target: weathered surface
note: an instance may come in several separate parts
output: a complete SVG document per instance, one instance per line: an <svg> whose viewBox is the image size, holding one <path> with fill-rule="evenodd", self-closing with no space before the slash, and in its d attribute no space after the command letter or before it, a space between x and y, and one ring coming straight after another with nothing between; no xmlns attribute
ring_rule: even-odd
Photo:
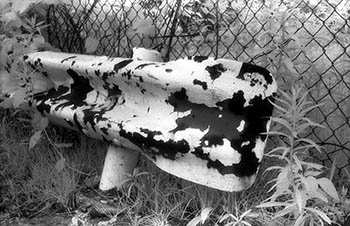
<svg viewBox="0 0 350 226"><path fill-rule="evenodd" d="M200 184L226 191L238 191L249 187L253 182L262 157L267 137L261 133L268 131L269 121L273 108L270 102L276 91L276 81L266 69L256 66L230 60L201 57L191 57L165 63L140 61L131 59L102 57L49 52L39 52L27 55L23 58L33 69L37 69L45 76L54 81L57 87L35 95L37 109L55 122L68 127L77 129L91 137L108 141L142 152L161 169L177 176Z"/></svg>

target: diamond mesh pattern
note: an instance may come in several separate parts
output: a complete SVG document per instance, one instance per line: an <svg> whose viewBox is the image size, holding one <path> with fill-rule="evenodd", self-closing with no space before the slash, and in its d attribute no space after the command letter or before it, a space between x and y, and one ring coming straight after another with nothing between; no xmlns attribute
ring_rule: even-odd
<svg viewBox="0 0 350 226"><path fill-rule="evenodd" d="M350 20L350 2L346 0L295 0L291 1L275 0L254 0L250 1L240 0L141 0L137 1L119 0L71 0L71 4L51 6L48 12L49 34L49 42L64 52L85 53L85 40L90 35L100 40L99 45L94 54L99 55L130 57L133 47L140 46L159 50L167 60L193 55L207 55L251 62L266 67L275 74L282 89L287 89L292 82L302 82L310 91L309 99L317 103L326 103L309 114L313 120L324 125L326 129L313 129L308 135L326 148L324 154L313 156L329 166L335 158L339 169L344 170L350 166Z"/></svg>

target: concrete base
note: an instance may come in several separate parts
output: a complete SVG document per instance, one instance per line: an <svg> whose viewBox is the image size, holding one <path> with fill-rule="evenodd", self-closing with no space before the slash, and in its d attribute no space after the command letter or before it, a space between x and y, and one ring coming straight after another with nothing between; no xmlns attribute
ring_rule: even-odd
<svg viewBox="0 0 350 226"><path fill-rule="evenodd" d="M109 190L115 187L121 188L123 182L126 178L126 174L132 174L134 169L136 166L138 160L139 154L138 152L121 147L116 146L111 144L108 148L100 181L99 188L104 191Z"/></svg>

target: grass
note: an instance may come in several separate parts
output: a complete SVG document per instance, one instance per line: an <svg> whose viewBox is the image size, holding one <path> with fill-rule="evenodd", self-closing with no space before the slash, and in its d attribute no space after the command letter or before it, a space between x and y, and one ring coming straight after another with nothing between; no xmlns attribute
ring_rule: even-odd
<svg viewBox="0 0 350 226"><path fill-rule="evenodd" d="M77 148L80 144L77 139L81 140L79 135L72 133L67 133L61 129L50 127L47 132L33 149L28 150L28 143L32 129L29 123L24 120L19 120L9 114L5 115L2 111L3 116L1 123L0 131L1 150L0 154L1 168L1 185L3 193L0 200L0 204L3 208L9 205L13 207L14 211L21 215L29 217L33 217L46 209L48 210L53 207L57 210L64 209L68 209L68 203L69 197L81 184L83 179L94 173L93 168L92 158L97 159L93 156L96 149L92 146L88 148L83 145L79 148ZM75 142L71 148L59 148L55 145L60 143L65 140L70 140ZM63 161L63 168L58 164ZM15 115L19 117L26 115Z"/></svg>

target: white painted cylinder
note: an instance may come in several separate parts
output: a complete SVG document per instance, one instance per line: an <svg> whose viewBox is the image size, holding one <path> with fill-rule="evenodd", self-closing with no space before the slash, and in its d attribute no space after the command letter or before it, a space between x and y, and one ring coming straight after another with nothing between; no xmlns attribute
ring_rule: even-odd
<svg viewBox="0 0 350 226"><path fill-rule="evenodd" d="M126 174L132 174L138 160L139 153L133 150L128 149L118 146L118 147L114 145L110 144L108 148L100 181L99 188L104 191L109 190L115 187L121 188L123 182L126 178Z"/></svg>

